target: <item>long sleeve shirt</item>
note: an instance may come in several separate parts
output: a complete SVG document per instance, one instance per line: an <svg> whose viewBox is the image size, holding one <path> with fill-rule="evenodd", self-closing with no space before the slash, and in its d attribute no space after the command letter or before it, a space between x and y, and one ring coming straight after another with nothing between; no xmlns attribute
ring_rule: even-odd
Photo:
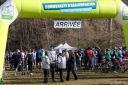
<svg viewBox="0 0 128 85"><path fill-rule="evenodd" d="M58 68L63 69L67 68L66 67L66 57L59 56L57 60L58 66Z"/></svg>
<svg viewBox="0 0 128 85"><path fill-rule="evenodd" d="M57 56L56 51L49 51L50 53L49 52L50 56L49 54L50 61L51 63L55 63L57 59Z"/></svg>
<svg viewBox="0 0 128 85"><path fill-rule="evenodd" d="M45 69L50 69L50 60L48 56L45 56L42 60L42 68Z"/></svg>

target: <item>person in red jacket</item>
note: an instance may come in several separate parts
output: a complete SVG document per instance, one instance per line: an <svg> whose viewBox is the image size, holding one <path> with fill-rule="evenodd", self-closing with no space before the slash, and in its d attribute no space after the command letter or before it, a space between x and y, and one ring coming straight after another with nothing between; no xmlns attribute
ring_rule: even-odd
<svg viewBox="0 0 128 85"><path fill-rule="evenodd" d="M93 56L93 52L91 48L88 48L85 52L86 56L85 54L85 69L91 69L91 61Z"/></svg>

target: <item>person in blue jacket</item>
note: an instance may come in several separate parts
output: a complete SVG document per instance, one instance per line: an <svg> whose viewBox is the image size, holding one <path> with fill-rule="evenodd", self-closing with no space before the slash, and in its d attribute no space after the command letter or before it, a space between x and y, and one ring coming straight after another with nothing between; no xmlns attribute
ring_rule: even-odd
<svg viewBox="0 0 128 85"><path fill-rule="evenodd" d="M36 64L38 68L41 68L42 57L42 53L41 50L38 50L36 53Z"/></svg>

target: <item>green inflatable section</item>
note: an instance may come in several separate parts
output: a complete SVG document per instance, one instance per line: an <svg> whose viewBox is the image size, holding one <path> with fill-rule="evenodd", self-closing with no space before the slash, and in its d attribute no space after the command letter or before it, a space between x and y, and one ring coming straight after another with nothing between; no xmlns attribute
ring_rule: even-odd
<svg viewBox="0 0 128 85"><path fill-rule="evenodd" d="M126 46L128 49L128 24L127 24L123 26L123 29L125 41Z"/></svg>
<svg viewBox="0 0 128 85"><path fill-rule="evenodd" d="M6 46L7 38L8 32L9 24L5 23L4 21L0 20L0 84L3 83L2 74L3 76L3 70L4 62L4 58Z"/></svg>
<svg viewBox="0 0 128 85"><path fill-rule="evenodd" d="M42 1L38 0L14 0L16 4L19 14L19 17L36 18L113 18L117 15L119 11L120 5L121 0L106 0L108 1L104 0L70 0L72 1L68 0L40 0Z"/></svg>

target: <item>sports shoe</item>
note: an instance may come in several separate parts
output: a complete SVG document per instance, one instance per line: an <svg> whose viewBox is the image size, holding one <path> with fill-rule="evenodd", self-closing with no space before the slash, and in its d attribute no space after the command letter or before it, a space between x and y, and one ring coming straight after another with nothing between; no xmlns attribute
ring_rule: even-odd
<svg viewBox="0 0 128 85"><path fill-rule="evenodd" d="M117 71L114 71L114 73L117 73Z"/></svg>
<svg viewBox="0 0 128 85"><path fill-rule="evenodd" d="M33 73L30 73L30 75L33 75Z"/></svg>

